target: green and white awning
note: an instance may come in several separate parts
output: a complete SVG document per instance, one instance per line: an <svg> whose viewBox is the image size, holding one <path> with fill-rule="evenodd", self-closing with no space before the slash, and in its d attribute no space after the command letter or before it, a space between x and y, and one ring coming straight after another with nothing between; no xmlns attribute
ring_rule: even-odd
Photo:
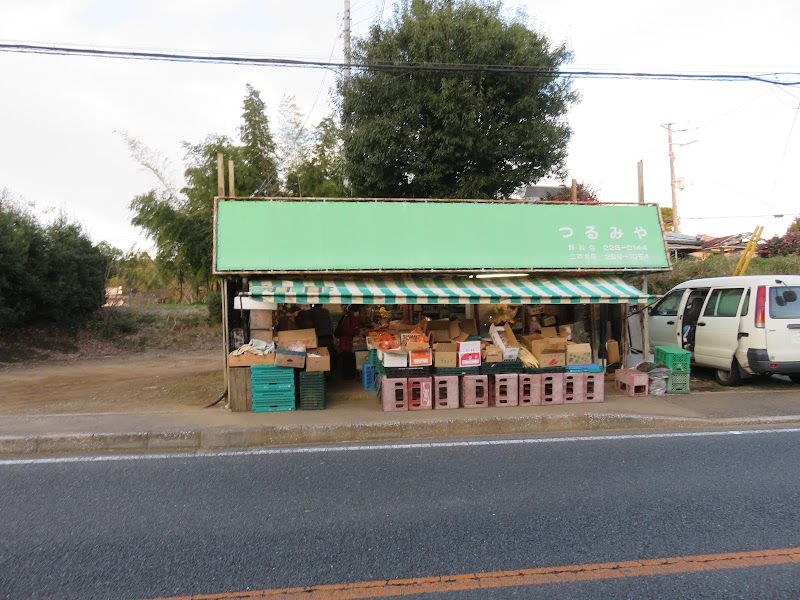
<svg viewBox="0 0 800 600"><path fill-rule="evenodd" d="M339 278L327 280L254 280L250 282L250 295L270 302L307 304L312 303L333 304L580 304L649 302L653 298L620 279L619 277L501 277L493 278L461 277L423 277Z"/></svg>

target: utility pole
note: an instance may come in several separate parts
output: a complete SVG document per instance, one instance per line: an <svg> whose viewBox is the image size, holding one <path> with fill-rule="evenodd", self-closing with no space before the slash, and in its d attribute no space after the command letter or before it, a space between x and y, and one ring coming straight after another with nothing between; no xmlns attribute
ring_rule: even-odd
<svg viewBox="0 0 800 600"><path fill-rule="evenodd" d="M671 182L672 210L672 231L677 233L679 230L679 221L677 205L676 188L677 181L676 183L674 164L673 138L672 136L672 123L667 124L669 145L670 172Z"/></svg>
<svg viewBox="0 0 800 600"><path fill-rule="evenodd" d="M350 76L351 54L351 40L350 33L351 23L350 0L344 0L344 52L345 64L344 75L346 80L349 80Z"/></svg>

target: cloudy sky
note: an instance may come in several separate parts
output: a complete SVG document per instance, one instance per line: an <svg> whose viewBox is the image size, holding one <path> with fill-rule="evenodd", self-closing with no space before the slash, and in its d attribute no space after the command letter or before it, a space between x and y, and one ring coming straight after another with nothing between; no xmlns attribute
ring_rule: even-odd
<svg viewBox="0 0 800 600"><path fill-rule="evenodd" d="M181 183L183 141L200 142L208 133L235 135L247 82L260 91L276 127L276 110L283 95L292 95L311 127L331 111L329 92L337 75L329 70L140 61L0 52L3 85L0 99L0 187L35 205L44 218L62 210L81 223L95 241L106 241L122 249L149 248L149 242L130 223L129 201L157 184L131 158L120 133L127 133L170 160L175 183ZM670 180L666 123L674 123L676 176L685 180L677 199L682 233L722 235L748 231L763 224L766 235L782 234L800 210L800 124L795 124L800 106L800 87L755 83L577 79L574 85L583 98L569 116L574 131L568 165L569 175L598 189L602 201L637 202L637 161L644 160L646 201L671 206ZM644 2L624 0L506 0L508 14L524 7L532 27L574 50L572 69L727 74L795 73L782 80L800 80L800 4L797 0ZM152 50L310 59L342 60L343 0L0 0L0 41L86 46L105 49ZM372 22L391 17L394 0L351 0L353 36L364 34Z"/></svg>

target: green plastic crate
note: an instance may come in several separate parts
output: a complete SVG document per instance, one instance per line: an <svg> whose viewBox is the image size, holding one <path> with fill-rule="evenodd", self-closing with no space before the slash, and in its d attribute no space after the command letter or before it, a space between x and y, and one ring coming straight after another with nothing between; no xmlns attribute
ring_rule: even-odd
<svg viewBox="0 0 800 600"><path fill-rule="evenodd" d="M441 376L470 375L480 375L480 367L438 367L434 369L434 375Z"/></svg>
<svg viewBox="0 0 800 600"><path fill-rule="evenodd" d="M690 373L690 368L691 352L675 346L657 346L655 349L655 363L664 365L669 368L674 372L679 373Z"/></svg>
<svg viewBox="0 0 800 600"><path fill-rule="evenodd" d="M325 408L326 402L325 372L299 372L299 408L302 410L320 410Z"/></svg>
<svg viewBox="0 0 800 600"><path fill-rule="evenodd" d="M489 363L482 363L479 369L480 374L505 374L522 373L524 366L522 362L515 360L510 360L508 361L501 361Z"/></svg>
<svg viewBox="0 0 800 600"><path fill-rule="evenodd" d="M688 394L690 390L690 377L689 373L673 373L668 377L667 390L667 394Z"/></svg>

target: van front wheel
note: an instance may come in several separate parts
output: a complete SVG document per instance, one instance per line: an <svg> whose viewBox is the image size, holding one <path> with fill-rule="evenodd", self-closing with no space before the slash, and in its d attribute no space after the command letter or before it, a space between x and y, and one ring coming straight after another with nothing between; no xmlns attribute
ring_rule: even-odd
<svg viewBox="0 0 800 600"><path fill-rule="evenodd" d="M738 361L734 358L732 362L730 370L718 369L714 371L714 377L717 383L724 386L729 386L731 387L740 385L741 381L741 373L740 373Z"/></svg>

